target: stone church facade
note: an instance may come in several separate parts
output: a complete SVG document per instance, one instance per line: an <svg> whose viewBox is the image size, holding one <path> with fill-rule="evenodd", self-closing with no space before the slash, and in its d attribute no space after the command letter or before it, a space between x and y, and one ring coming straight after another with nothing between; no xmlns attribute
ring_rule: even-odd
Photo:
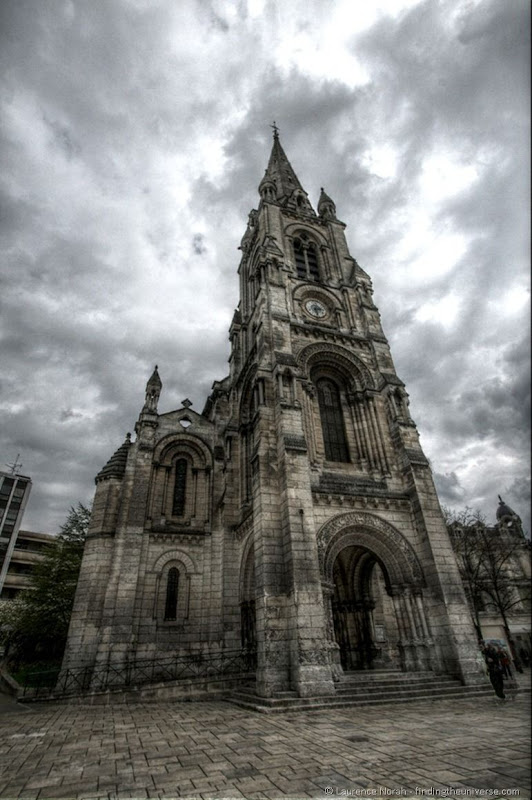
<svg viewBox="0 0 532 800"><path fill-rule="evenodd" d="M157 413L162 383L156 368L147 384L145 402L135 427L135 442L129 436L96 477L96 491L63 667L121 666L128 659L156 659L166 656L244 650L256 652L256 691L267 698L288 689L302 696L330 694L344 671L382 667L453 674L467 684L480 683L476 640L458 569L435 491L429 464L422 451L403 382L397 376L373 297L371 279L350 254L334 202L322 189L316 214L284 152L276 129L270 159L259 189L260 203L251 213L241 244L240 301L230 328L230 375L215 383L201 415L186 401L175 412Z"/></svg>

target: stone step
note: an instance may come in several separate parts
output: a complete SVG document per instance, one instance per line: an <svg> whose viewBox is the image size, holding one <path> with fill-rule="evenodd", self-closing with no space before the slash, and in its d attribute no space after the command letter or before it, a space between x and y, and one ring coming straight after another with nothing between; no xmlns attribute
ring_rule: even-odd
<svg viewBox="0 0 532 800"><path fill-rule="evenodd" d="M367 692L384 691L389 689L418 688L451 685L455 683L453 677L442 676L441 678L435 679L414 679L410 681L398 681L390 680L372 684L368 682L361 682L360 684L352 683L346 684L340 683L336 685L336 694L342 694L355 692L369 693Z"/></svg>
<svg viewBox="0 0 532 800"><path fill-rule="evenodd" d="M236 706L262 713L282 713L294 711L310 711L335 708L402 703L421 701L436 701L442 699L463 699L482 696L493 696L493 689L489 686L474 687L464 686L458 683L444 689L438 688L433 692L421 691L379 693L353 697L335 695L304 698L300 697L291 699L263 698L258 696L234 694L226 699Z"/></svg>
<svg viewBox="0 0 532 800"><path fill-rule="evenodd" d="M360 692L356 691L319 696L313 696L309 698L296 696L286 697L278 695L272 697L264 698L254 694L236 691L230 697L245 700L251 699L255 702L259 701L269 706L284 706L303 705L320 700L344 702L348 700L373 699L380 699L398 696L407 697L414 695L429 697L434 694L443 694L469 688L464 686L457 681L443 683L435 682L431 685L420 687L408 686L408 685L396 687L366 689Z"/></svg>
<svg viewBox="0 0 532 800"><path fill-rule="evenodd" d="M234 693L240 695L244 694L247 695L256 696L256 690L255 686L249 685L244 685L239 687ZM276 693L275 697L282 700L287 699L298 699L297 691L283 691Z"/></svg>
<svg viewBox="0 0 532 800"><path fill-rule="evenodd" d="M429 697L435 694L444 694L453 692L464 687L458 683L437 683L433 685L421 687L391 687L378 691L369 692L365 691L355 691L334 695L341 700L350 699L356 700L367 698L383 698L399 696L404 697L408 697L413 695L420 696Z"/></svg>
<svg viewBox="0 0 532 800"><path fill-rule="evenodd" d="M431 679L438 676L442 673L436 673L432 671L427 671L405 672L398 670L361 670L345 673L343 674L339 683L358 683L363 681L374 682L379 682L391 679L405 681L407 682L413 679L422 678L427 678Z"/></svg>

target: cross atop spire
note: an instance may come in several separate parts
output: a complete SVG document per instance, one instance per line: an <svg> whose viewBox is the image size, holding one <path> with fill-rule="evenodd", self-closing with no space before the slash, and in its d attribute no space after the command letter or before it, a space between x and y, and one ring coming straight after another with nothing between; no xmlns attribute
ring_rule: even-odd
<svg viewBox="0 0 532 800"><path fill-rule="evenodd" d="M260 192L262 186L266 184L273 185L276 199L277 201L282 203L292 196L296 189L304 193L303 189L281 145L279 135L279 130L275 121L270 127L273 129L273 146L265 175L261 183Z"/></svg>

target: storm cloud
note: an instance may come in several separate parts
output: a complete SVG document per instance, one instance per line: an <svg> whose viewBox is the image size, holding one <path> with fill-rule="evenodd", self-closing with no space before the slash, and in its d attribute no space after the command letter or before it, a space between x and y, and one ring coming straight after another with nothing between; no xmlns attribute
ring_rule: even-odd
<svg viewBox="0 0 532 800"><path fill-rule="evenodd" d="M225 377L229 352L227 332L238 297L238 246L270 154L272 121L276 119L285 151L315 207L321 185L334 200L354 256L371 277L398 374L405 381L425 452L431 461L442 505L480 508L491 522L500 493L529 525L530 352L529 347L529 4L521 0L392 0L361 4L346 0L243 1L157 0L70 1L4 0L0 13L2 168L0 183L2 252L1 461L11 463L18 453L34 484L23 526L55 532L72 504L91 500L94 476L133 427L143 402L145 382L157 362L164 386L159 409L169 411L188 397L200 412L213 380Z"/></svg>

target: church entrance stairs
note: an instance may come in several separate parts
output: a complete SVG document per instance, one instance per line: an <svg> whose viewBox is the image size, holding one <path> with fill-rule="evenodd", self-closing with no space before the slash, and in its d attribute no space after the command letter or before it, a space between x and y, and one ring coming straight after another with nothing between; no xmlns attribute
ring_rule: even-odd
<svg viewBox="0 0 532 800"><path fill-rule="evenodd" d="M411 702L423 700L458 699L493 695L493 689L489 684L480 686L465 686L458 680L446 675L437 675L431 672L413 672L407 673L390 670L373 670L346 673L336 685L336 691L333 695L310 697L300 697L294 692L281 692L272 697L259 697L251 683L234 691L225 699L240 707L264 713L277 713L300 710L306 711L323 709Z"/></svg>

